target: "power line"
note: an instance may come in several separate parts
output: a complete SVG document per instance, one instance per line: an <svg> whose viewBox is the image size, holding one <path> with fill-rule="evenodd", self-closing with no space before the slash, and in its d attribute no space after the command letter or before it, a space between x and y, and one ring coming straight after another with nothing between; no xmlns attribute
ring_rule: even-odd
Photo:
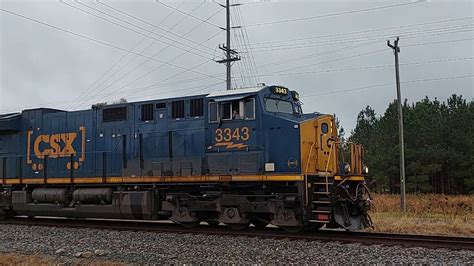
<svg viewBox="0 0 474 266"><path fill-rule="evenodd" d="M252 84L251 77L252 76L251 69L252 67L249 61L247 56L242 56L241 58L242 66L238 63L237 67L240 73L240 77L242 81L242 87L247 87L248 85L246 84ZM236 9L235 7L232 11L233 16L231 16L231 19L232 25L236 25L233 31L234 37L232 41L233 45L232 46L240 45L245 48L240 52L243 52L248 51L246 46L244 45L244 41L241 34L240 33L239 29L241 29L240 24L236 15ZM246 72L245 76L244 72ZM245 69L245 71L242 70ZM237 88L237 83L236 86Z"/></svg>
<svg viewBox="0 0 474 266"><path fill-rule="evenodd" d="M194 44L204 47L208 49L213 50L212 48L206 46L199 42L197 42L191 39L183 37L182 35L174 33L168 30L162 28L146 21L136 16L135 16L106 4L105 4L102 2L98 1L98 4L100 4L109 8L119 13L124 15L135 19L150 26L155 27L172 35L186 40ZM200 5L204 4L205 2L204 0Z"/></svg>
<svg viewBox="0 0 474 266"><path fill-rule="evenodd" d="M145 60L134 68L118 78L113 81L108 86L103 89L103 91L106 90L121 80L128 76L128 75L148 62L149 62L149 59L145 59ZM131 59L114 73L114 75L121 71L126 65L134 61L136 57L135 57ZM181 20L168 29L168 31L170 31L183 22L186 18L187 17L183 17ZM166 46L157 52L152 55L152 57L154 57L161 53L165 51L169 46ZM151 43L145 48L140 52L142 53L144 52L153 46L157 41L154 41ZM191 12L193 12L200 8L204 3L203 1L202 3L195 7ZM184 53L167 62L173 62L178 58L185 55L187 53ZM174 13L175 12L172 12L162 20L158 25L162 24L168 17ZM200 26L198 24L198 26L189 31L182 35L184 36L188 35L191 32L198 27ZM177 6L179 6L183 3L185 2L183 0L180 5ZM164 65L160 65L160 67L162 66ZM112 75L110 78L113 77ZM123 88L122 86L120 89Z"/></svg>
<svg viewBox="0 0 474 266"><path fill-rule="evenodd" d="M85 96L94 91L93 87L94 87L96 83L104 77L113 69L121 63L130 53L124 53L124 55L113 65L97 79L84 91L78 96L77 101L67 107L68 110L73 108L75 104L79 105L81 103L80 98ZM106 79L101 82L95 89L96 90L113 77L125 67L125 65L129 64L131 61L130 59L128 62L124 64L120 67L112 74ZM174 12L171 12L161 20L158 24L159 25L160 25L170 17ZM139 47L139 45L147 39L147 37L143 37L135 46L132 50L132 51ZM146 51L146 50L156 43L156 41L154 41L148 46L139 53L142 53ZM185 0L183 0L179 5L179 6L185 2ZM131 58L136 58L136 55Z"/></svg>
<svg viewBox="0 0 474 266"><path fill-rule="evenodd" d="M216 83L212 85L210 85L207 87L206 88L193 91L188 94L184 95L187 96L196 95L196 93L200 92L213 87L217 85L225 83L226 82L219 82L221 83Z"/></svg>
<svg viewBox="0 0 474 266"><path fill-rule="evenodd" d="M322 18L338 16L351 14L360 13L371 11L387 9L405 6L422 3L422 1L418 1L414 2L404 3L399 4L389 5L384 6L376 7L361 9L347 11L328 14L315 16L305 17L301 18L289 19L276 21L259 23L251 25L245 26L248 28L252 27L265 26L277 24L296 22L298 22L308 20L318 19Z"/></svg>
<svg viewBox="0 0 474 266"><path fill-rule="evenodd" d="M334 39L314 41L310 42L306 42L303 44L294 43L263 46L259 47L259 49L264 49L279 47L288 47L292 48L298 46L303 46L301 47L309 46L313 46L313 44L322 44L329 43L331 44L348 42L351 41L351 42L372 39L382 38L386 39L388 35L389 36L401 36L406 37L414 35L415 36L421 36L420 34L426 35L435 33L435 34L439 33L448 32L454 32L458 31L473 28L474 24L467 24L463 25L459 25L443 27L439 28L427 29L422 29L410 31L373 35L359 36L355 38L354 37L346 38Z"/></svg>
<svg viewBox="0 0 474 266"><path fill-rule="evenodd" d="M110 93L105 93L97 94L84 98L86 100L101 98L103 100L107 100L115 96L121 95L121 97L126 98L130 96L139 92L156 89L162 88L165 86L181 85L182 84L191 83L206 80L210 79L206 77L195 78L164 83L164 82L169 80L177 76L182 73L179 73L162 80L154 86L150 86L138 88L134 88L125 90L119 90L127 86L127 84L121 87L120 89ZM212 61L207 61L202 63L192 68L196 68ZM128 93L130 94L123 95L123 93ZM179 89L174 91L180 91Z"/></svg>
<svg viewBox="0 0 474 266"><path fill-rule="evenodd" d="M180 89L180 91L186 91L192 89L201 88L205 88L197 91L201 91L211 87L215 86L219 84L224 84L225 82L226 81L222 81L220 82L209 84L205 84L207 85L189 87L185 89ZM161 92L150 94L145 95L148 97L150 96L161 95L162 95L166 93L170 93L178 91L179 90L174 90L176 91ZM134 97L131 97L131 99L137 99L142 97L144 96L138 96ZM191 92L194 93L196 92Z"/></svg>
<svg viewBox="0 0 474 266"><path fill-rule="evenodd" d="M96 12L107 14L106 15L114 18L122 22L133 26L139 29L162 38L169 40L170 42L166 42L150 35L148 35L142 32L115 22L104 17L93 13L73 5L69 4L65 2L60 2L75 9L93 16L112 24L136 33L158 41L164 43L173 47L180 50L185 50L185 48L179 46L172 43L173 42L188 48L192 47L194 49L205 54L212 55L208 52L189 45L184 43L177 42L177 41L166 36L158 34L154 32L147 29L111 15L101 11ZM210 59L198 53L193 52L191 53L195 55L203 58ZM84 3L76 2L81 5L86 6L88 5L82 4ZM197 44L196 42L192 41L193 43ZM159 29L161 28L155 27ZM90 8L93 9L95 8Z"/></svg>
<svg viewBox="0 0 474 266"><path fill-rule="evenodd" d="M245 27L244 20L242 13L240 8L237 8L235 13L237 13L237 19L239 23L239 25L244 26L237 29L240 33L242 37L244 45L245 48L249 57L250 64L253 69L249 71L251 71L254 78L256 85L258 82L259 76L257 66L253 52L253 50L250 44L248 33Z"/></svg>
<svg viewBox="0 0 474 266"><path fill-rule="evenodd" d="M114 92L114 93L96 95L95 97L87 97L90 99L102 97L106 96L117 95L121 92L133 91L133 92L149 90L167 86L178 85L203 80L208 78L203 77L199 78L196 78L160 84L160 86L157 85L131 89L132 90ZM474 57L463 57L461 58L449 58L440 60L436 60L416 62L411 62L400 64L403 65L414 65L447 62L459 61L464 60L470 60L474 59ZM310 94L301 97L309 97L343 92L366 89L375 87L379 87L384 86L393 85L393 83L388 83L384 84L381 84L338 91L324 92L326 93ZM383 65L379 66L370 66L357 68L335 69L329 70L313 71L317 73L322 72L334 72L369 69L384 67L388 66L393 67L392 65ZM449 77L434 79L430 79L410 81L405 81L405 83L409 83L445 79L463 78L469 76L460 76L458 77ZM77 99L71 99L69 100L65 100L50 102L39 104L41 106L59 104L71 102L75 101ZM164 94L172 92L184 91L189 89L180 89L167 92L162 92L159 94ZM1 111L13 111L17 109L4 109ZM33 105L24 107L24 108L28 108L38 106L39 105ZM299 73L290 73L288 74L280 74L283 75L293 75ZM223 80L217 84L224 83Z"/></svg>
<svg viewBox="0 0 474 266"><path fill-rule="evenodd" d="M157 83L158 85L173 78L183 74L184 72L180 72L167 78L161 80ZM195 69L207 63L212 62L212 60L210 60L208 61L202 62L197 65L193 66L193 69ZM132 90L130 93L125 96L126 97L128 97L138 92L140 90ZM221 79L216 79L219 80ZM120 87L123 88L125 87Z"/></svg>
<svg viewBox="0 0 474 266"><path fill-rule="evenodd" d="M274 74L288 71L295 70L308 67L313 66L339 61L353 58L368 55L378 53L386 50L384 49L380 49L382 50L378 50L362 53L345 57L331 60L319 62L318 63L310 64L298 67L291 68L289 69L276 71L265 74L263 75Z"/></svg>
<svg viewBox="0 0 474 266"><path fill-rule="evenodd" d="M433 45L446 43L457 42L463 41L474 40L474 38L465 38L463 39L459 39L449 40L439 41L427 43L413 44L409 45L405 45L402 47L410 47L424 45Z"/></svg>
<svg viewBox="0 0 474 266"><path fill-rule="evenodd" d="M38 108L38 106L56 106L70 103L76 101L76 99L66 99L68 100L63 100L47 102L28 106L23 107L24 109L33 108ZM181 85L186 83L190 83L198 81L205 80L202 78L195 78L197 79L192 79L167 83L163 83L160 87L153 88L155 89L158 88L166 88L170 86ZM117 92L114 92L110 93L98 95L91 97L85 97L88 99L95 99L99 98L104 99L101 97L113 96L120 97L120 96ZM158 94L168 94L168 93L184 91L188 90L191 88L196 88L196 86L192 86L192 87L182 89L170 90L161 92ZM9 108L11 109L0 109L0 111L7 111L16 110L18 109L13 109ZM122 91L125 92L135 91L135 89L132 90ZM220 81L219 83L224 83L224 81ZM146 94L149 96L155 94Z"/></svg>
<svg viewBox="0 0 474 266"><path fill-rule="evenodd" d="M409 45L405 45L404 47L412 47L419 46L432 45L448 43L464 41L473 40L474 38L466 38L468 39L463 39L447 40L435 42L425 43L421 43ZM343 60L373 53L384 51L385 50L380 50L374 52L374 51L353 56L346 57L333 60L330 60L309 65L304 66L306 67ZM359 48L358 46L352 46L350 47L345 47L338 49L332 50L328 52L323 53L319 53L307 56L308 58L326 55L333 53L340 51L338 50L344 51L352 49ZM286 62L291 62L292 60L297 61L303 58L300 57L295 58L283 60L263 65L258 67L266 67ZM270 72L261 76L272 76L287 75L291 75L289 74L282 73L280 72ZM370 42L362 45L366 46L378 43L379 42ZM415 64L416 62L406 63L407 64ZM213 75L220 75L218 72ZM291 70L298 69L298 68L291 69ZM287 69L283 71L288 71ZM455 59L452 60L455 61ZM434 62L436 61L431 61ZM406 64L401 64L404 65Z"/></svg>
<svg viewBox="0 0 474 266"><path fill-rule="evenodd" d="M275 43L281 44L283 42L304 41L306 40L317 39L335 37L365 33L376 32L380 31L400 29L407 28L423 26L444 23L465 20L472 20L474 17L466 17L434 21L414 24L402 25L403 26L390 27L374 29L365 30L340 33L325 35L321 35L302 38L291 39L287 40L278 40L261 42L257 43L252 44L258 46L262 45L266 45L270 44Z"/></svg>
<svg viewBox="0 0 474 266"><path fill-rule="evenodd" d="M206 88L200 90L203 90L226 82L222 81L220 82L209 84L198 86L186 87L188 88L167 91L154 93L145 95L148 97L158 95L162 96L162 95L171 93L184 91L188 91L192 89L201 88L205 87ZM144 96L137 96L128 98L129 99L138 99ZM127 97L122 97L125 98ZM162 99L164 98L159 98Z"/></svg>
<svg viewBox="0 0 474 266"><path fill-rule="evenodd" d="M332 60L325 61L312 64L308 64L303 66L277 71L272 72L261 75L264 76L271 74L275 74L287 71L296 70L307 67L319 65L327 63L330 63L343 60L367 55L377 53L384 51L385 51L385 49L381 49L381 50L372 51L349 56ZM444 43L463 41L470 40L474 39L472 38L467 38L469 39L448 40L435 42L425 43L414 44L408 45L404 45L404 47L410 47L439 44Z"/></svg>
<svg viewBox="0 0 474 266"><path fill-rule="evenodd" d="M126 87L135 82L142 79L155 71L163 66L164 65L158 65L158 66L154 68L137 78L119 88L118 90L119 92L122 88ZM131 73L149 61L145 60L134 68L123 75L118 79L113 82L113 84L129 75ZM191 29L182 35L186 35L192 32L202 25L203 21ZM171 59L170 62L172 62L185 55L186 55L186 52L185 52ZM206 42L216 37L221 33L223 32L220 31L203 42ZM216 12L207 18L210 19L219 13L220 13L221 9ZM165 47L153 55L153 57L160 53L166 49L166 47ZM207 61L192 68L190 69L195 69L195 68L200 66L203 64L210 62L211 61ZM173 76L171 77L174 77L185 73L188 71L185 71ZM212 76L218 75L221 73L216 73L218 74L213 74ZM161 81L159 82L154 84L154 85L158 85Z"/></svg>
<svg viewBox="0 0 474 266"><path fill-rule="evenodd" d="M264 76L270 76L291 75L308 74L312 73L327 72L336 72L336 70L323 70L319 71L310 71L304 72L290 73L272 72L261 75ZM426 43L421 43L409 45L405 45L404 47L410 47L440 44L471 40L473 40L474 38L469 38L465 39L461 39L449 40L434 42ZM469 56L464 58L458 58L441 60L437 60L421 62L414 62L400 64L402 65L423 64L441 62L445 62L471 59ZM360 48L357 46L352 46L348 47L344 47L339 49L332 50L328 52L323 53L319 53L307 56L304 57L308 59L308 58L326 55L340 51L346 51L351 49ZM317 63L304 66L307 67L327 63L338 61L374 53L374 51L370 52L352 56L346 57ZM266 64L259 66L260 67L266 67L276 65L287 62L298 61L304 58L299 57L295 57L297 58L283 60ZM378 43L379 42L370 42L362 45L362 46L366 46ZM362 68L353 68L351 69L343 69L346 70L362 70ZM369 66L367 68L373 68L375 67ZM376 52L380 52L385 50L375 51ZM385 66L375 66L378 67L387 67ZM215 73L214 75L219 75L219 73ZM292 69L298 69L300 67ZM283 71L288 71L287 69Z"/></svg>
<svg viewBox="0 0 474 266"><path fill-rule="evenodd" d="M119 88L118 91L122 90L121 89L126 87L139 80L140 80L149 75L155 71L163 66L164 65L159 65L140 76L124 85ZM145 64L147 61L145 61L126 73L119 79L115 81L114 82L114 83L119 80L124 78L137 69L141 66ZM207 60L196 66L189 69L194 69L199 66L206 63L213 62L213 60ZM171 62L176 60L181 57L186 55L186 53L184 53L177 56L170 60ZM173 77L186 73L188 71L183 71L171 77ZM219 73L211 75L215 77L215 76L221 74ZM219 35L215 35L214 37L215 37ZM220 31L219 34L221 33Z"/></svg>
<svg viewBox="0 0 474 266"><path fill-rule="evenodd" d="M113 46L115 45L110 45L107 43L92 38L87 36L72 32L68 30L63 29L56 26L52 25L29 18L4 9L0 9L0 11L2 11L33 21L43 25L57 29L70 34L96 42L97 42L104 45L110 46L116 49L129 52L129 53L133 54L147 58L150 60L159 61L155 59L151 59L141 54L136 53L132 53L128 50L127 50L123 48ZM455 41L460 41L458 40L450 40L446 41L441 41L436 43L443 43ZM413 45L407 45L404 47L416 46L421 44L415 44ZM186 70L190 72L190 69L194 69L195 68L191 68ZM472 38L470 39L463 39L466 40L472 40ZM213 78L218 79L218 78L210 76ZM208 76L210 75L202 74ZM451 77L454 78L456 77ZM416 81L411 81L414 82Z"/></svg>
<svg viewBox="0 0 474 266"><path fill-rule="evenodd" d="M379 41L370 41L372 42L368 42L356 45L350 45L335 49L323 52L315 53L298 57L290 58L272 62L257 66L260 68L264 68L271 67L283 64L294 63L292 62L302 61L310 59L317 57L328 55L345 51L356 49L358 48L371 46L379 43Z"/></svg>
<svg viewBox="0 0 474 266"><path fill-rule="evenodd" d="M418 62L411 62L400 64L403 65L410 65L429 64L436 63L449 62L465 60L472 60L474 57L463 57L461 58L450 58L439 60L424 61ZM153 89L157 87L168 85L177 85L202 80L207 78L200 78L198 79L192 79L169 83L163 84L159 84L159 86L150 86L128 90L133 92L130 95L139 91L143 91ZM385 67L385 65L383 66L372 66L357 68L340 69L332 70L333 72L339 71L360 70L364 69ZM325 71L324 70L320 72L331 72L331 70ZM289 75L294 74L296 73L293 73L289 74L280 74L283 75ZM125 91L117 91L117 95L120 92L127 92ZM388 65L388 67L393 67L392 65Z"/></svg>
<svg viewBox="0 0 474 266"><path fill-rule="evenodd" d="M258 4L265 4L276 3L276 2L268 0L265 0L263 1L246 2L241 2L237 4L240 6L246 6Z"/></svg>
<svg viewBox="0 0 474 266"><path fill-rule="evenodd" d="M168 8L176 11L185 15L193 18L209 25L213 26L222 30L224 30L224 28L219 26L215 24L210 22L207 20L202 19L191 14L183 11L179 9L166 4L158 0L154 1Z"/></svg>
<svg viewBox="0 0 474 266"><path fill-rule="evenodd" d="M0 7L0 11L31 21L35 22L42 25L79 37L91 41L119 50L127 52L155 61L177 68L193 72L194 73L199 74L204 76L208 76L212 78L217 79L216 77L197 71L173 64L169 63L165 61L137 53L115 45L102 41L77 33L73 32L69 30L65 29L34 19L14 12L1 8Z"/></svg>
<svg viewBox="0 0 474 266"><path fill-rule="evenodd" d="M315 71L297 72L287 73L269 74L265 74L261 76L285 76L300 75L320 73L344 72L349 71L370 70L377 69L387 68L391 68L394 66L392 65L376 65L374 66L369 66L349 68L333 69L319 70ZM439 60L435 60L418 62L400 63L401 66L415 65L426 64L438 63L447 62L453 62L457 61L470 60L474 59L474 57L464 57L460 58L455 58Z"/></svg>
<svg viewBox="0 0 474 266"><path fill-rule="evenodd" d="M320 53L317 53L300 57L285 59L278 61L272 62L257 66L260 68L264 68L271 67L282 64L292 62L299 61L312 58L331 54L336 53L341 51L345 51L362 47L371 45L379 43L377 42L379 41L375 42L370 42L359 45L346 46L344 47L329 51ZM213 75L221 76L223 75L219 73L214 73ZM152 88L153 85L148 86Z"/></svg>
<svg viewBox="0 0 474 266"><path fill-rule="evenodd" d="M393 86L393 82L389 83L387 83L374 85L355 88L334 91L330 91L316 94L312 94L301 96L302 98L306 98L325 95L334 94L345 92L357 91L362 90L379 87L389 86ZM450 77L446 77L427 79L411 80L407 81L403 81L400 83L417 83L433 81L448 80L456 79L469 78L474 77L474 75L470 74L472 75L454 76Z"/></svg>
<svg viewBox="0 0 474 266"><path fill-rule="evenodd" d="M422 30L410 32L401 32L397 34L389 35L385 35L363 36L355 38L350 38L334 40L329 40L310 42L303 44L290 44L274 46L263 47L259 47L258 52L264 52L280 50L297 49L338 44L352 43L357 42L371 40L386 40L387 37L397 36L401 36L406 39L415 38L422 38L432 36L436 36L444 34L448 34L461 33L473 31L474 24L468 24L468 25L449 27L447 28L454 28L452 29L443 28L431 30Z"/></svg>

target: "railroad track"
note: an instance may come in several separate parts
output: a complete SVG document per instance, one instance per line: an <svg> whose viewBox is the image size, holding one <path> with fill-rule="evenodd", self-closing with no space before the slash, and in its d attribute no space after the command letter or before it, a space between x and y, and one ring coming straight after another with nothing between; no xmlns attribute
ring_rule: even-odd
<svg viewBox="0 0 474 266"><path fill-rule="evenodd" d="M158 222L119 220L75 219L53 218L37 218L33 219L23 218L12 218L10 219L0 220L0 224L10 224L36 226L67 227L80 228L90 228L112 230L147 231L187 234L199 234L239 236L297 240L353 243L391 245L409 246L414 247L440 248L455 249L474 250L474 238L468 237L400 234L364 232L350 232L334 230L322 230L311 232L289 233L275 227L257 228L251 227L244 230L234 230L226 226L214 226L202 225L194 228L188 229L176 224L170 223Z"/></svg>

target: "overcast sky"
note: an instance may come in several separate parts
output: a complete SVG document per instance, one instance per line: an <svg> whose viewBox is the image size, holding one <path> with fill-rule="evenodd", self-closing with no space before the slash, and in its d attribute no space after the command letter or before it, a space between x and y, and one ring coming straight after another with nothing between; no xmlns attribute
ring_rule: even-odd
<svg viewBox="0 0 474 266"><path fill-rule="evenodd" d="M393 53L385 41L400 36L400 64L402 96L412 102L427 97L444 100L455 92L472 101L474 92L473 64L474 50L474 1L450 0L437 0L420 2L407 0L401 1L270 1L234 0L244 5L232 7L233 26L243 26L232 31L233 45L243 59L233 65L233 85L239 87L254 85L258 82L281 85L299 91L306 112L336 113L346 130L352 129L359 111L369 104L380 115L396 96ZM218 4L225 0L145 1L75 1L0 1L0 114L42 106L70 110L84 109L97 102L112 102L123 97L130 101L172 97L225 89L225 67L214 62L223 56L218 46L225 42L225 34L218 26L225 26L225 12Z"/></svg>

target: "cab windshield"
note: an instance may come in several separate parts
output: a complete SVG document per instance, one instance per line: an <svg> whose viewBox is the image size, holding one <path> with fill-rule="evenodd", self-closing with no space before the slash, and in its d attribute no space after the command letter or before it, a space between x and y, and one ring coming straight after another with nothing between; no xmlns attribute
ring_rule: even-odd
<svg viewBox="0 0 474 266"><path fill-rule="evenodd" d="M265 111L270 112L275 112L293 114L294 111L292 102L288 101L270 98L264 98Z"/></svg>

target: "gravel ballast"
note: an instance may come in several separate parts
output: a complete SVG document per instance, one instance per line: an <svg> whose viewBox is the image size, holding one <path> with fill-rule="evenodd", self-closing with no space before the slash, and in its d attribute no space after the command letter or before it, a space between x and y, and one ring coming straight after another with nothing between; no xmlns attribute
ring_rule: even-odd
<svg viewBox="0 0 474 266"><path fill-rule="evenodd" d="M474 259L474 252L464 250L456 251L444 249L409 248L404 247L375 245L368 246L359 244L343 244L332 242L313 242L278 239L266 239L228 236L184 234L149 232L119 231L79 228L61 228L37 226L11 225L4 224L0 226L0 253L36 254L50 256L63 263L76 263L80 261L107 261L129 263L163 263L172 264L195 263L229 263L233 264L274 263L293 263L298 264L329 263L333 264L346 263L420 263L424 264L441 263L457 264L462 263L472 263Z"/></svg>

